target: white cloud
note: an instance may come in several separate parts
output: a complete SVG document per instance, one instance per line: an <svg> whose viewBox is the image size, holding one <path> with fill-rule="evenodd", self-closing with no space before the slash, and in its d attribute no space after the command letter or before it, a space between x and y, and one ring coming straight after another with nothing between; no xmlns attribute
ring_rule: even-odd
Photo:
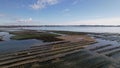
<svg viewBox="0 0 120 68"><path fill-rule="evenodd" d="M120 17L115 17L111 18L103 18L99 19L101 18L97 19L87 20L82 20L70 22L66 23L67 26L67 24L70 25L120 25Z"/></svg>
<svg viewBox="0 0 120 68"><path fill-rule="evenodd" d="M42 9L48 6L57 4L58 2L58 0L37 0L37 2L29 6L32 8L35 9Z"/></svg>
<svg viewBox="0 0 120 68"><path fill-rule="evenodd" d="M33 21L32 18L28 18L30 19L20 19L16 20L16 22L23 23L29 23Z"/></svg>

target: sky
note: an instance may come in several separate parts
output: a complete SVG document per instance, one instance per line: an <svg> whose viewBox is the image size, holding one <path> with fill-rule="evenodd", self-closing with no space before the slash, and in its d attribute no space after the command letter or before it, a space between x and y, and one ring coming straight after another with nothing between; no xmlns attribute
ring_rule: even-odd
<svg viewBox="0 0 120 68"><path fill-rule="evenodd" d="M0 0L0 25L120 25L120 0Z"/></svg>

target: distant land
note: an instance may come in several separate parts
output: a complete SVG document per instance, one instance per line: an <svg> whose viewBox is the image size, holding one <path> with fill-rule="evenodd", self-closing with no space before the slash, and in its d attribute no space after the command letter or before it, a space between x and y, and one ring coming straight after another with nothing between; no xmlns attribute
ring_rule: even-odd
<svg viewBox="0 0 120 68"><path fill-rule="evenodd" d="M22 27L120 27L120 25L0 25L0 28L9 28Z"/></svg>

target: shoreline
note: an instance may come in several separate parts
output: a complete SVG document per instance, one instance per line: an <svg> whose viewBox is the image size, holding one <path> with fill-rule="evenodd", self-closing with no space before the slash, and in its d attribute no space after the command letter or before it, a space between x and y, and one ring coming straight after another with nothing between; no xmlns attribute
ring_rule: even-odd
<svg viewBox="0 0 120 68"><path fill-rule="evenodd" d="M65 68L67 63L68 68L72 66L72 67L76 67L76 65L77 64L81 66L78 66L77 68L84 66L82 67L88 68L92 65L97 67L102 65L99 63L104 63L109 65L114 64L116 64L118 60L117 60L113 58L111 59L112 56L119 52L119 51L115 50L117 51L113 52L108 50L113 50L118 49L120 48L119 45L117 46L112 45L114 44L114 41L107 41L103 40L99 42L96 41L96 39L103 39L96 36L100 36L99 35L107 38L107 35L111 37L113 37L110 35L115 35L117 34L100 34L92 33L78 32L62 31L56 31L58 32L53 31L54 33L59 34L63 34L60 36L56 36L56 38L59 38L64 40L61 42L54 42L51 44L47 43L49 44L42 45L38 44L37 46L34 46L30 48L23 50L8 54L4 54L0 56L1 58L0 60L4 60L5 61L0 61L0 65L4 66L2 67L7 67L5 66L3 65L6 63L11 63L7 65L9 66L8 67L15 67L13 66L19 67L22 63L22 65L27 66L29 66L25 68L31 68L29 67L35 64L38 64L40 68L41 67L45 68L50 67L54 67L54 65L56 65L58 66L54 68L59 68L61 66L65 66ZM52 31L43 31L41 32L46 32L51 33ZM36 32L31 32L30 30L30 34L32 33L32 36ZM10 60L8 58L10 57L13 60ZM22 35L23 37L24 32L23 31ZM29 34L29 30L28 33L24 33L26 34ZM18 63L13 63L15 62L20 62ZM95 63L90 63L90 62L94 62ZM104 43L102 42L106 42L106 44ZM18 32L20 34L20 35L22 34ZM9 60L5 60L7 59L8 59ZM24 31L26 32L28 31ZM37 34L39 34L38 32ZM111 44L112 42L113 44ZM75 64L73 63L77 63ZM93 37L95 38L92 38ZM89 48L90 47L92 48ZM20 60L17 60L18 59ZM23 60L24 59L26 60ZM103 65L104 67L104 64Z"/></svg>
<svg viewBox="0 0 120 68"><path fill-rule="evenodd" d="M53 39L54 39L54 37L58 39L62 39L62 40L56 40L56 43L57 41L82 42L83 41L83 42L95 42L96 41L86 35L80 33L80 35L77 34L74 34L74 35L69 35L69 36L65 35L65 34L59 35L60 33L57 33L58 35L54 34L51 35L51 33L50 33L51 31L41 31L41 32L38 31L25 30L25 31L12 31L13 32L13 34L15 33L17 35L19 36L20 35L20 38L23 37L23 39L20 40L21 41L23 40L23 42L25 41L26 42L29 43L26 40L30 40L30 44L32 40L29 39L29 38L24 38L25 36L24 36L24 32L25 32L25 35L27 35L30 34L30 36L31 36L31 33L33 37L31 37L31 39L36 39L34 38L34 33L36 38L36 34L38 34L40 33L43 32L44 35L41 36L44 36L43 38L46 38L47 40L50 40L48 39L48 36L51 36L50 38L54 41L45 42L44 41L40 39L40 41L43 41L43 43L40 44L43 44L43 43L55 42ZM46 33L48 33L48 34L44 34L44 32ZM14 39L12 45L14 42L16 43L14 40ZM1 43L6 41L1 41ZM20 45L22 46L22 41ZM18 40L16 39L16 41L19 41L19 39ZM52 35L55 35L55 36L52 36ZM16 44L16 47L18 44ZM48 35L49 33L50 35ZM84 40L83 38L85 38ZM7 45L7 44L4 44ZM37 44L34 44L37 45ZM29 33L29 32L31 32ZM13 37L14 37L15 35ZM74 39L72 40L72 39ZM11 41L12 42L12 40ZM35 42L34 40L33 40ZM37 42L37 40L36 41ZM80 40L78 41L78 40ZM18 42L18 43L20 43ZM8 44L8 45L10 45ZM11 34L11 33L10 33ZM41 34L40 34L41 35ZM47 36L46 35L47 35ZM24 37L23 36L24 36ZM82 37L82 38L81 38ZM71 39L70 38L71 38ZM39 40L39 39L38 39ZM14 44L15 45L15 44ZM3 46L4 46L4 45Z"/></svg>
<svg viewBox="0 0 120 68"><path fill-rule="evenodd" d="M50 33L53 32L53 34L58 34L58 36L55 36L56 38L63 39L61 41L63 40L64 41L65 40L65 41L70 41L70 42L73 42L74 41L74 42L77 41L77 42L81 42L82 39L82 42L86 41L86 42L89 42L88 38L91 38L91 39L93 42L96 42L95 39L99 38L98 39L109 40L109 41L116 41L119 42L120 41L118 36L120 36L120 34L113 34L113 33L111 34L111 33L91 33L91 32L89 33L89 32L73 32L73 31L48 31L47 29L46 31L41 31L41 32L47 32L47 33ZM37 30L33 30L34 34ZM28 31L28 32L32 30L25 30ZM16 31L12 31L12 32L16 32ZM21 32L21 31L17 31L17 32ZM23 40L27 40L27 39L23 39ZM84 39L83 38L86 38L86 40ZM81 38L82 36L83 38ZM78 39L79 41L77 41ZM94 39L93 39L94 36ZM60 36L60 35L62 35ZM87 38L87 37L89 37ZM115 37L113 38L113 37ZM74 39L72 40L72 39ZM3 42L1 41L1 42ZM34 31L35 31L35 32ZM39 31L38 31L39 32ZM68 35L68 36L67 36ZM80 37L80 38L79 37ZM28 39L29 40L29 39ZM18 40L19 41L19 40ZM51 41L52 42L52 41ZM54 41L53 41L54 42ZM44 42L45 43L45 42Z"/></svg>
<svg viewBox="0 0 120 68"><path fill-rule="evenodd" d="M93 32L57 31L57 30L40 30L40 32L43 32L44 33L45 32L45 33L48 33L48 35L51 34L51 37L52 37L57 40L57 38L54 38L54 37L57 37L57 34L58 36L63 35L63 36L68 34L68 35L87 35L95 38L101 38L101 39L105 39L108 40L107 38L109 37L109 40L113 41L112 40L117 40L119 42L120 40L117 39L119 38L120 35L119 33L93 33ZM38 37L36 36L36 38L34 38L34 35L33 35L33 38L32 37L29 37L28 38L27 37L25 38L23 37L23 39L22 39L22 36L19 37L19 33L18 34L14 32L22 32L23 31L24 34L24 31L33 31L34 32L35 31L35 34L36 32L39 32L38 30L20 30L20 31L5 31L5 32L9 32L10 34L15 34L16 35L16 37L14 37L12 36L11 39L14 39L14 40L37 39L39 40L39 38L38 38L39 36ZM50 36L46 36L46 38ZM44 37L43 37L43 41L44 41ZM17 38L17 35L18 35L18 38ZM2 31L3 33L4 31ZM112 37L110 38L110 36ZM115 38L115 36L117 37ZM46 41L47 39L45 39ZM58 41L60 41L60 39ZM1 40L2 42L3 40ZM52 35L54 35L52 36ZM32 33L32 32L31 33ZM44 35L43 35L44 36ZM13 37L13 38L12 37ZM114 39L113 38L114 38ZM42 40L42 39L41 39Z"/></svg>

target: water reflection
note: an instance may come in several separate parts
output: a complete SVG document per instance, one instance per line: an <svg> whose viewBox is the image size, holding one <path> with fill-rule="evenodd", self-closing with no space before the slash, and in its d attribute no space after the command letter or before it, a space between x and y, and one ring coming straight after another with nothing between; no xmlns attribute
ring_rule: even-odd
<svg viewBox="0 0 120 68"><path fill-rule="evenodd" d="M0 32L0 38L1 36L2 40L7 41L9 41L11 36L15 36L11 34L8 33L10 32Z"/></svg>
<svg viewBox="0 0 120 68"><path fill-rule="evenodd" d="M0 32L0 37L1 37L3 41L0 41L0 54L13 52L26 49L30 47L34 44L42 44L43 43L42 40L31 39L27 40L11 40L10 37L15 35L9 34L9 32Z"/></svg>
<svg viewBox="0 0 120 68"><path fill-rule="evenodd" d="M0 54L5 53L17 51L26 49L30 47L34 44L39 43L37 44L42 44L43 42L39 40L33 39L29 39L31 40L18 40L20 41L14 40L6 41L0 42Z"/></svg>
<svg viewBox="0 0 120 68"><path fill-rule="evenodd" d="M85 48L89 50L92 49L97 48L103 46L111 45L112 46L105 47L98 49L94 50L94 52L105 55L107 55L111 53L113 53L113 54L114 55L108 56L114 58L118 60L119 60L120 54L120 52L117 53L116 52L120 50L118 47L120 46L119 42L115 41L107 40L99 38L96 38L96 40L98 43L90 45L91 46L89 46ZM98 52L103 51L100 53ZM116 53L116 54L115 55L114 52Z"/></svg>

